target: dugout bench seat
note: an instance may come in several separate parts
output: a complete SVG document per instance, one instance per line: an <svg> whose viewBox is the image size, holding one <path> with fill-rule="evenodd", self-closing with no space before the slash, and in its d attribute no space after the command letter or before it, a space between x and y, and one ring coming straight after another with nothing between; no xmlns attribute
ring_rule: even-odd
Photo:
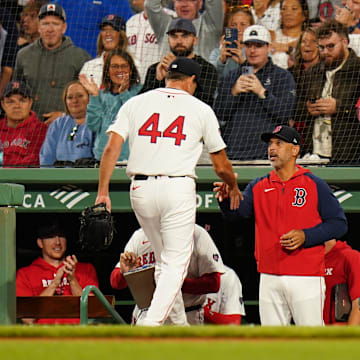
<svg viewBox="0 0 360 360"><path fill-rule="evenodd" d="M115 304L115 295L107 295L105 297L97 287L91 285L84 288L81 296L38 296L16 297L16 315L17 319L26 318L80 318L80 325L88 325L88 318L105 319L113 318L117 323L126 324L126 323L114 308ZM88 296L91 292L96 296Z"/></svg>

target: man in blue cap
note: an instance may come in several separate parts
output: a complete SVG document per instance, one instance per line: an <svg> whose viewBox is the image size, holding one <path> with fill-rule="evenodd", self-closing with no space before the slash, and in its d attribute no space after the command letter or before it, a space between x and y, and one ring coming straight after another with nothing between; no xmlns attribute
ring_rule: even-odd
<svg viewBox="0 0 360 360"><path fill-rule="evenodd" d="M215 189L221 210L230 221L235 221L242 217L255 216L255 256L260 277L259 304L261 325L290 325L291 319L299 326L323 326L323 314L325 287L324 243L328 240L343 236L347 230L347 222L343 210L327 184L308 170L295 163L300 151L301 141L300 134L293 128L281 124L271 132L262 133L261 138L268 146L268 157L274 170L267 175L251 181L244 190L242 200L238 209L231 210L226 187L223 183L215 183Z"/></svg>

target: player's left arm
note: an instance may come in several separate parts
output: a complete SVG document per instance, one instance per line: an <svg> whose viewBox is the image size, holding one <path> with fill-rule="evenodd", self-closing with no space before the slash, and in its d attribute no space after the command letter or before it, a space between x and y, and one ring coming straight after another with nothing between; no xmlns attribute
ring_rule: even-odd
<svg viewBox="0 0 360 360"><path fill-rule="evenodd" d="M109 195L109 185L112 174L117 161L120 155L122 146L124 142L124 138L120 135L114 132L111 132L108 141L106 145L101 159L98 192L95 204L98 204L104 201L109 212L111 211L111 203Z"/></svg>
<svg viewBox="0 0 360 360"><path fill-rule="evenodd" d="M219 291L220 287L220 282L221 274L217 272L211 272L213 273L208 273L196 278L185 278L182 288L182 293L196 294L200 294L215 293Z"/></svg>
<svg viewBox="0 0 360 360"><path fill-rule="evenodd" d="M346 217L342 208L326 182L312 175L308 175L314 180L317 188L318 204L318 211L322 220L319 224L313 227L303 229L305 236L304 248L316 246L322 244L326 241L334 238L337 239L341 238L347 231L348 227Z"/></svg>

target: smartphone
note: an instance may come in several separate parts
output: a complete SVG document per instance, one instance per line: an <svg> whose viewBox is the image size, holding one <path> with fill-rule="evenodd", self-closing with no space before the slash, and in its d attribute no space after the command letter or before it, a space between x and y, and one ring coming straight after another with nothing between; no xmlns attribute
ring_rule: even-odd
<svg viewBox="0 0 360 360"><path fill-rule="evenodd" d="M237 43L236 45L235 40L238 40L238 30L235 28L225 28L224 31L225 35L224 40L230 42L230 44L226 44L226 47L229 48L237 48Z"/></svg>
<svg viewBox="0 0 360 360"><path fill-rule="evenodd" d="M247 75L254 74L254 70L253 66L242 66L241 71L242 71L242 75Z"/></svg>
<svg viewBox="0 0 360 360"><path fill-rule="evenodd" d="M315 98L311 98L308 100L312 103L316 103L316 102L318 99L314 97Z"/></svg>

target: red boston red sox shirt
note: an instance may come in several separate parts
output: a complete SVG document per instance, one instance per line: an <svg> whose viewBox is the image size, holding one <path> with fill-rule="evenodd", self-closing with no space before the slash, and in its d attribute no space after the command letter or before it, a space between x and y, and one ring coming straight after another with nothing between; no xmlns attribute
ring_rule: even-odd
<svg viewBox="0 0 360 360"><path fill-rule="evenodd" d="M325 324L331 324L335 323L335 302L333 288L336 284L347 284L351 301L352 301L360 297L360 252L353 249L345 242L337 241L335 246L325 255L325 260L326 274L325 278L326 286L326 295L324 307L324 320Z"/></svg>
<svg viewBox="0 0 360 360"><path fill-rule="evenodd" d="M63 264L55 268L40 257L33 261L31 265L22 268L18 270L16 278L16 296L38 296L51 284L58 270ZM84 288L89 285L99 286L96 272L94 266L89 263L83 263L79 262L76 266L75 275L81 287ZM65 274L62 281L56 290L54 295L72 295L70 285ZM79 323L79 319L38 319L35 323L45 323L50 324L59 323Z"/></svg>

